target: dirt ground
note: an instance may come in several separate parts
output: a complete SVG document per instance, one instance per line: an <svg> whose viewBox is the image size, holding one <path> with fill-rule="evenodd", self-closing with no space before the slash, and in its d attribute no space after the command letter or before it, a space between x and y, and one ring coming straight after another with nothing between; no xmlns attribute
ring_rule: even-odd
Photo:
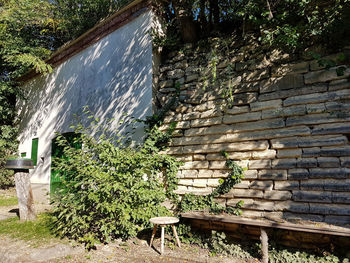
<svg viewBox="0 0 350 263"><path fill-rule="evenodd" d="M210 256L208 250L192 245L182 244L181 248L173 246L166 245L164 255L160 255L159 251L160 247L160 238L156 237L152 249L148 244L149 241L147 236L132 239L126 242L119 241L106 245L98 245L96 250L87 251L80 245L72 244L65 240L61 242L56 240L39 247L34 246L29 242L14 239L0 233L0 263L113 263L161 263L165 262L180 263L247 263L260 262L257 260L247 260L217 256ZM7 206L5 207L0 207L0 220L17 216L18 206ZM35 207L37 213L43 212L49 209L48 205L36 204ZM0 189L0 195L10 197L15 195L15 189L4 191ZM168 240L166 236L166 244Z"/></svg>
<svg viewBox="0 0 350 263"><path fill-rule="evenodd" d="M206 262L215 263L247 263L260 262L257 260L246 260L216 256L210 256L207 250L194 246L183 244L181 248L177 247L175 248L166 246L164 254L160 255L157 249L160 245L159 240L154 240L154 248L149 247L146 240L138 239L133 239L126 242L119 241L106 245L99 245L96 250L87 251L81 246L75 246L65 243L56 243L48 244L42 247L32 247L30 243L19 240L15 240L5 236L0 236L0 262L3 263L113 263L161 263L165 262L182 263L202 263Z"/></svg>

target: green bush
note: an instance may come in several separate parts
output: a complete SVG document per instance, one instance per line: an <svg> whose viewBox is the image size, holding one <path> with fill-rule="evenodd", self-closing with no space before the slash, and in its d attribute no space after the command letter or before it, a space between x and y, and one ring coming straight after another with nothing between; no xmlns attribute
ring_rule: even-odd
<svg viewBox="0 0 350 263"><path fill-rule="evenodd" d="M64 136L58 135L57 142L63 150L63 158L54 160L54 170L59 171L63 186L52 199L54 206L54 228L57 234L78 240L86 244L87 248L91 248L96 241L105 242L115 238L121 238L125 239L135 236L139 231L148 226L150 217L169 215L171 213L161 204L168 198L176 198L172 193L176 186L176 175L179 163L172 157L160 154L158 144L160 139L164 139L157 129L152 129L144 144L134 147L126 146L120 136L113 139L102 135L97 139L93 138L88 130L79 125L75 131L81 135L75 138L73 144L83 145L82 149L75 149Z"/></svg>

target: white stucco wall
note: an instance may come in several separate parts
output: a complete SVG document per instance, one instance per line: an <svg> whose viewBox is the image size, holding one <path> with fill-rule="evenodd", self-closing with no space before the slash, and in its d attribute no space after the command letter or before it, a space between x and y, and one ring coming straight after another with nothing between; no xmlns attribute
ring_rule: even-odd
<svg viewBox="0 0 350 263"><path fill-rule="evenodd" d="M81 115L83 106L88 105L90 110L103 121L109 118L116 118L111 128L116 128L119 120L124 112L140 119L152 114L152 45L150 36L148 32L151 26L152 12L148 10L135 19L115 31L63 63L54 69L52 73L45 76L40 76L27 82L24 86L26 93L27 100L21 101L18 106L20 119L19 153L26 152L27 157L31 157L31 146L33 138L39 138L38 165L32 172L31 183L50 184L51 151L51 144L56 132L69 132L71 124L75 122L74 114ZM142 136L143 127L138 127L136 134Z"/></svg>

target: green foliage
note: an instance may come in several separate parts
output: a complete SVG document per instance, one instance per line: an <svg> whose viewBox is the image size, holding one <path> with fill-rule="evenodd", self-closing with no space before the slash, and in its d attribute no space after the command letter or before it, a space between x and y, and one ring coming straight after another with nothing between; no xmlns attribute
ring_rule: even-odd
<svg viewBox="0 0 350 263"><path fill-rule="evenodd" d="M228 154L225 152L221 152L226 159L226 166L231 170L229 174L226 179L221 179L220 185L213 190L210 194L202 196L203 195L195 195L191 193L184 195L181 200L178 204L178 208L180 212L198 211L202 211L206 210L212 213L217 214L225 212L230 214L241 215L241 210L239 209L243 206L243 201L239 201L234 207L224 207L215 202L215 198L216 198L227 193L232 189L234 185L240 183L243 177L243 169L236 164L233 160L228 159Z"/></svg>
<svg viewBox="0 0 350 263"><path fill-rule="evenodd" d="M171 213L161 204L168 198L175 198L173 192L176 188L176 174L179 163L172 157L160 154L156 138L159 134L154 127L143 145L134 148L125 146L119 137L107 137L103 134L96 140L82 126L78 125L75 132L81 135L75 139L83 145L83 149L76 149L69 144L63 135L58 135L57 144L62 147L65 158L54 160L55 170L60 171L62 181L64 186L53 199L55 222L55 231L61 236L65 236L85 243L87 248L92 248L95 242L107 242L115 238L121 238L125 239L135 236L139 231L148 226L150 217L169 215Z"/></svg>
<svg viewBox="0 0 350 263"><path fill-rule="evenodd" d="M78 37L103 19L110 15L132 1L130 0L55 0L51 1L55 8L55 15L60 22L59 25L62 33L59 35L61 43L74 39Z"/></svg>

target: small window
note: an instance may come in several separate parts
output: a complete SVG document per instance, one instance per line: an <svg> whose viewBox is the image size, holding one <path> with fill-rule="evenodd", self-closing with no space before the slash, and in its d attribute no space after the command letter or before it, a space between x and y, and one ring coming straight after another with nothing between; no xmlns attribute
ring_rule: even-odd
<svg viewBox="0 0 350 263"><path fill-rule="evenodd" d="M21 155L22 158L26 157L26 152L22 152Z"/></svg>

